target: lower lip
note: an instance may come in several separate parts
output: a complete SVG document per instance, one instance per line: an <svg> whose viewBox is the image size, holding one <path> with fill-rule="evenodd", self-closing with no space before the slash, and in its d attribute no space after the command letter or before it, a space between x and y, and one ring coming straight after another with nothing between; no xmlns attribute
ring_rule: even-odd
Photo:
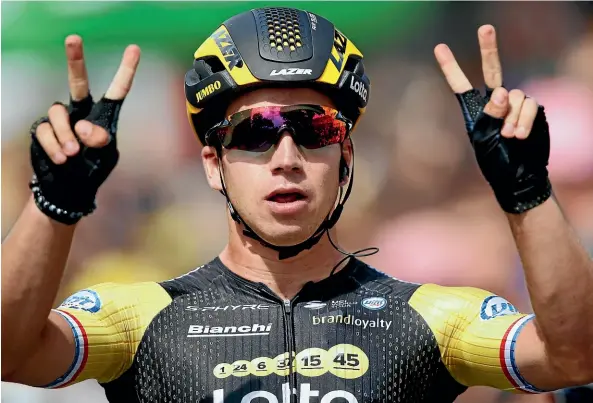
<svg viewBox="0 0 593 403"><path fill-rule="evenodd" d="M289 202L277 202L270 200L265 200L269 207L272 213L280 215L292 215L304 212L306 209L308 203L306 199L302 199Z"/></svg>

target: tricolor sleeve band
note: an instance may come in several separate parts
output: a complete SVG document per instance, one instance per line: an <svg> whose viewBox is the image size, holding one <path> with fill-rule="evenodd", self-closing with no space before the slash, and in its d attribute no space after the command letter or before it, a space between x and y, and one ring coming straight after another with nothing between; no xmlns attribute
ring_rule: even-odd
<svg viewBox="0 0 593 403"><path fill-rule="evenodd" d="M53 382L45 386L45 388L59 388L67 385L77 378L84 367L88 356L88 338L81 323L74 316L62 311L55 309L54 311L63 317L68 323L73 333L75 345L75 353L73 362L64 375L60 377Z"/></svg>
<svg viewBox="0 0 593 403"><path fill-rule="evenodd" d="M541 393L546 391L537 388L528 382L521 376L515 360L515 347L517 338L521 331L527 323L535 317L532 313L531 315L523 316L515 321L508 329L503 338L500 349L500 355L501 367L510 383L517 389L527 392L534 393Z"/></svg>
<svg viewBox="0 0 593 403"><path fill-rule="evenodd" d="M64 374L46 387L53 388L61 387L87 379L95 379L102 383L112 381L120 376L131 367L136 351L146 329L156 314L171 303L171 298L159 284L150 282L130 285L123 285L110 283L102 284L78 292L69 297L54 311L66 320L73 332L75 353L72 364Z"/></svg>
<svg viewBox="0 0 593 403"><path fill-rule="evenodd" d="M439 345L442 360L453 378L465 386L489 386L504 390L537 393L543 391L530 384L521 376L515 360L515 351L516 341L522 329L534 316L519 313L515 307L503 298L477 288L465 287L444 287L432 284L427 284L418 288L410 300L410 304L427 322L433 331Z"/></svg>

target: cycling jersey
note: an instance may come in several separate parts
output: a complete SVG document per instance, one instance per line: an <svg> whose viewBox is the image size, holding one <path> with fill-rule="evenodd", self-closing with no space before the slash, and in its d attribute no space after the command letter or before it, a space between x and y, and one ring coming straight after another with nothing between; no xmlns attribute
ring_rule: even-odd
<svg viewBox="0 0 593 403"><path fill-rule="evenodd" d="M475 288L412 284L392 278L354 258L336 274L321 281L307 283L292 300L282 300L263 284L249 281L233 273L217 259L181 277L161 283L144 283L132 285L103 284L78 292L64 301L56 311L70 323L76 342L75 358L68 372L47 387L57 387L90 378L97 379L105 389L108 400L114 402L303 403L420 402L451 402L470 385L487 385L505 390L540 391L521 378L514 359L515 341L522 328L533 316L521 314L503 298Z"/></svg>

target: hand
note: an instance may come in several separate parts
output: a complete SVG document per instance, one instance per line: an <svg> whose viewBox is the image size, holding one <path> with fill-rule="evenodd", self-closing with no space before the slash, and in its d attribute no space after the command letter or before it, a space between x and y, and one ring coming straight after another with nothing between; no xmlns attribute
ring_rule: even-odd
<svg viewBox="0 0 593 403"><path fill-rule="evenodd" d="M68 76L71 100L68 106L58 102L54 103L48 112L48 116L40 119L32 125L31 163L35 174L30 186L34 194L35 201L40 210L53 219L66 224L74 224L83 216L90 214L95 208L94 200L99 187L106 179L117 163L119 156L116 143L117 122L122 104L131 87L140 57L140 49L134 45L128 46L123 55L121 64L110 86L102 99L95 104L90 94L87 72L84 59L82 41L80 37L73 35L66 38L65 44L68 68Z"/></svg>
<svg viewBox="0 0 593 403"><path fill-rule="evenodd" d="M477 161L484 176L491 186L500 205L506 212L515 214L524 212L542 203L550 197L551 191L547 168L550 149L550 141L548 128L543 107L538 105L534 99L526 97L522 91L516 89L509 92L503 87L503 75L497 47L495 29L490 25L484 25L477 31L482 57L482 67L486 88L486 96L482 96L471 84L457 63L450 49L444 43L435 47L435 55L444 75L460 104L464 117L467 131L474 149Z"/></svg>

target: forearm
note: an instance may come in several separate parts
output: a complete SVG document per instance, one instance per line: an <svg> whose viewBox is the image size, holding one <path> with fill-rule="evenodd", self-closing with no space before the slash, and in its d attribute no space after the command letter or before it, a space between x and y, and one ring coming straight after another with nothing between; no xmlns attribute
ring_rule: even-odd
<svg viewBox="0 0 593 403"><path fill-rule="evenodd" d="M23 352L30 351L32 345L40 338L56 296L69 252L74 232L74 226L67 226L51 220L38 210L31 198L2 246L1 302L2 316L2 374L9 373L22 358Z"/></svg>
<svg viewBox="0 0 593 403"><path fill-rule="evenodd" d="M590 295L593 290L593 262L581 245L577 236L566 220L556 201L551 198L540 206L521 215L508 215L512 231L523 263L529 295L536 318L538 332L546 348L547 354L561 370L578 375L592 374L593 370L591 363L593 355L593 321L591 317L593 310L593 300Z"/></svg>

